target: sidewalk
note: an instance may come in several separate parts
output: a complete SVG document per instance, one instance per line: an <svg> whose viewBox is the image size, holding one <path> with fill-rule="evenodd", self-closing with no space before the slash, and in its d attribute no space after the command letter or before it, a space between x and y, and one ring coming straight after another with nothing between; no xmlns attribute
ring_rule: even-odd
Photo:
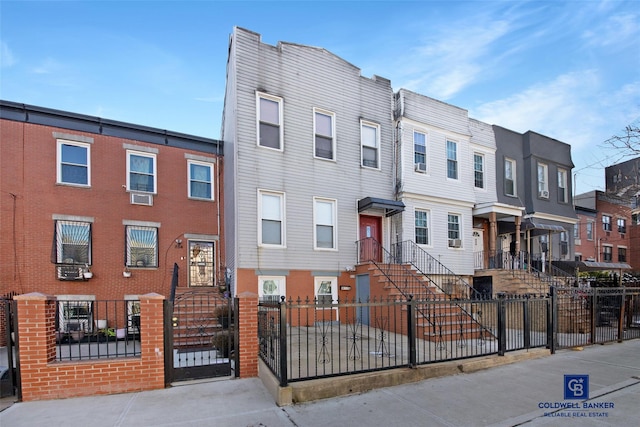
<svg viewBox="0 0 640 427"><path fill-rule="evenodd" d="M620 343L587 347L581 351L563 350L552 356L529 360L468 374L462 374L377 390L361 394L278 408L259 379L224 380L187 384L161 390L137 393L47 401L17 403L0 413L0 427L66 426L81 423L99 426L295 426L302 427L325 426L519 426L624 426L637 425L640 414L640 339ZM588 401L564 399L564 375L589 375L589 397ZM572 409L559 409L570 405Z"/></svg>

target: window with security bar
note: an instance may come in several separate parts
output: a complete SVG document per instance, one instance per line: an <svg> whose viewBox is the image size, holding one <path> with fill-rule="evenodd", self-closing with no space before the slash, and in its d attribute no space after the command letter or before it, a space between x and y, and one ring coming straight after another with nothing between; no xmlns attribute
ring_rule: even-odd
<svg viewBox="0 0 640 427"><path fill-rule="evenodd" d="M52 256L52 260L57 266L57 275L60 280L74 280L82 277L82 269L92 264L91 257L91 223L78 221L55 220L54 244L54 248Z"/></svg>
<svg viewBox="0 0 640 427"><path fill-rule="evenodd" d="M158 267L158 229L154 227L138 226L126 226L126 265L129 267Z"/></svg>

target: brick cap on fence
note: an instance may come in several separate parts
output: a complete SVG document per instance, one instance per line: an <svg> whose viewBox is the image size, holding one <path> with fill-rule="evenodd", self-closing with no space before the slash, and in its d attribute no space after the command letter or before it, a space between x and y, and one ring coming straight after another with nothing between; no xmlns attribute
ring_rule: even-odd
<svg viewBox="0 0 640 427"><path fill-rule="evenodd" d="M17 301L26 300L54 300L58 299L54 296L45 294L38 292L32 292L32 293L17 295L12 298L15 300L19 300Z"/></svg>
<svg viewBox="0 0 640 427"><path fill-rule="evenodd" d="M253 299L257 299L259 296L258 294L253 292L247 291L246 291L237 295L238 298L245 298L249 299L249 298Z"/></svg>

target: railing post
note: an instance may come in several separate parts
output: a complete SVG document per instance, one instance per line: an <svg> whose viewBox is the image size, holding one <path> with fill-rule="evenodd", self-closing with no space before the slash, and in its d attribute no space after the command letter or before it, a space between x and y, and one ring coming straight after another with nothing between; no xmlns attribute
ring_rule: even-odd
<svg viewBox="0 0 640 427"><path fill-rule="evenodd" d="M523 305L523 328L524 328L523 332L524 348L526 349L530 349L530 340L531 328L529 312L529 306L530 302L529 295L525 295L525 298L522 303Z"/></svg>
<svg viewBox="0 0 640 427"><path fill-rule="evenodd" d="M407 299L407 328L408 334L409 356L409 366L413 368L417 365L416 346L416 324L415 307L415 303L413 299L413 295L409 295Z"/></svg>
<svg viewBox="0 0 640 427"><path fill-rule="evenodd" d="M625 308L626 290L624 287L622 294L620 297L620 304L618 320L618 342L620 343L624 341L624 324Z"/></svg>
<svg viewBox="0 0 640 427"><path fill-rule="evenodd" d="M285 298L283 295L279 304L279 336L280 344L279 342L280 364L280 386L285 387L288 385L288 373L287 368L288 364L287 355L287 338L286 331L287 327L286 314L286 305Z"/></svg>
<svg viewBox="0 0 640 427"><path fill-rule="evenodd" d="M550 293L550 300L548 305L547 318L547 346L550 350L551 354L555 354L556 350L556 338L555 334L557 321L558 304L557 295L557 289L552 285L549 289Z"/></svg>
<svg viewBox="0 0 640 427"><path fill-rule="evenodd" d="M500 292L496 294L498 298L497 305L497 316L498 338L498 356L504 356L506 351L506 308L505 293Z"/></svg>
<svg viewBox="0 0 640 427"><path fill-rule="evenodd" d="M597 337L597 328L598 318L597 320L598 315L597 302L597 288L591 288L591 292L589 297L590 305L590 316L591 320L590 325L590 338L591 344L595 344Z"/></svg>

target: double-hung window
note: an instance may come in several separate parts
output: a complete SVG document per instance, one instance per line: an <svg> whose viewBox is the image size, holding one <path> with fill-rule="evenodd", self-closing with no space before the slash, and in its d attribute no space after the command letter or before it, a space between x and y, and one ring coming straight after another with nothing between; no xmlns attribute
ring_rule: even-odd
<svg viewBox="0 0 640 427"><path fill-rule="evenodd" d="M282 98L277 97L261 93L256 93L257 97L257 129L258 135L257 142L259 146L279 150L283 149L282 141L283 133L282 121L283 117L282 110Z"/></svg>
<svg viewBox="0 0 640 427"><path fill-rule="evenodd" d="M505 195L515 197L517 189L516 182L516 164L515 160L505 158L504 165L504 189Z"/></svg>
<svg viewBox="0 0 640 427"><path fill-rule="evenodd" d="M414 213L415 219L415 243L420 244L429 245L429 218L428 211L424 210L420 210L416 209Z"/></svg>
<svg viewBox="0 0 640 427"><path fill-rule="evenodd" d="M613 251L613 247L609 245L603 245L603 261L606 262L611 262L612 260Z"/></svg>
<svg viewBox="0 0 640 427"><path fill-rule="evenodd" d="M447 140L446 143L447 168L447 178L454 179L458 180L458 164L457 147L457 143L453 141Z"/></svg>
<svg viewBox="0 0 640 427"><path fill-rule="evenodd" d="M563 169L558 169L558 201L564 203L568 203L568 197L567 176L567 171Z"/></svg>
<svg viewBox="0 0 640 427"><path fill-rule="evenodd" d="M363 121L361 124L361 131L362 167L379 168L379 163L380 129L379 125L372 123Z"/></svg>
<svg viewBox="0 0 640 427"><path fill-rule="evenodd" d="M448 214L448 237L449 247L457 248L461 247L460 220L460 215L456 214Z"/></svg>
<svg viewBox="0 0 640 427"><path fill-rule="evenodd" d="M484 188L484 157L482 154L474 153L474 184L475 188L480 188L480 189Z"/></svg>
<svg viewBox="0 0 640 427"><path fill-rule="evenodd" d="M592 221L588 221L586 224L586 230L587 240L592 241L593 239L593 228L594 222Z"/></svg>
<svg viewBox="0 0 640 427"><path fill-rule="evenodd" d="M626 247L618 247L618 262L627 262L627 251Z"/></svg>
<svg viewBox="0 0 640 427"><path fill-rule="evenodd" d="M335 160L335 115L329 112L316 109L314 111L314 156L321 159Z"/></svg>
<svg viewBox="0 0 640 427"><path fill-rule="evenodd" d="M61 140L57 140L57 183L81 186L90 186L90 144Z"/></svg>
<svg viewBox="0 0 640 427"><path fill-rule="evenodd" d="M280 296L286 296L286 276L259 276L258 281L259 282L258 291L259 298L264 301L280 302Z"/></svg>
<svg viewBox="0 0 640 427"><path fill-rule="evenodd" d="M82 273L83 269L92 264L91 255L91 222L68 220L56 220L55 224L53 261L57 264L57 278L63 280L74 280L82 277Z"/></svg>
<svg viewBox="0 0 640 427"><path fill-rule="evenodd" d="M624 218L617 218L617 228L619 233L626 233L626 219Z"/></svg>
<svg viewBox="0 0 640 427"><path fill-rule="evenodd" d="M414 158L415 170L423 173L427 171L426 143L426 134L421 132L414 131L413 135L414 147Z"/></svg>
<svg viewBox="0 0 640 427"><path fill-rule="evenodd" d="M156 167L156 158L155 154L149 153L131 151L127 151L127 189L130 191L150 193L156 193L157 178Z"/></svg>
<svg viewBox="0 0 640 427"><path fill-rule="evenodd" d="M213 164L209 163L188 160L188 197L197 199L210 200L214 200L213 185L213 179L214 173Z"/></svg>
<svg viewBox="0 0 640 427"><path fill-rule="evenodd" d="M126 265L129 267L158 267L158 228L153 226L131 225L125 225L126 233Z"/></svg>
<svg viewBox="0 0 640 427"><path fill-rule="evenodd" d="M610 231L612 230L611 219L612 219L611 216L607 215L603 215L602 218L603 230L606 231Z"/></svg>
<svg viewBox="0 0 640 427"><path fill-rule="evenodd" d="M538 197L543 198L547 198L547 200L549 196L548 177L548 165L541 163L537 163L537 173L538 193Z"/></svg>
<svg viewBox="0 0 640 427"><path fill-rule="evenodd" d="M284 238L285 234L284 226L285 214L285 204L284 193L259 190L258 194L259 204L258 202L259 226L259 245L285 247L285 242Z"/></svg>
<svg viewBox="0 0 640 427"><path fill-rule="evenodd" d="M336 200L316 198L314 198L314 220L315 224L314 231L314 249L337 249L336 205Z"/></svg>

